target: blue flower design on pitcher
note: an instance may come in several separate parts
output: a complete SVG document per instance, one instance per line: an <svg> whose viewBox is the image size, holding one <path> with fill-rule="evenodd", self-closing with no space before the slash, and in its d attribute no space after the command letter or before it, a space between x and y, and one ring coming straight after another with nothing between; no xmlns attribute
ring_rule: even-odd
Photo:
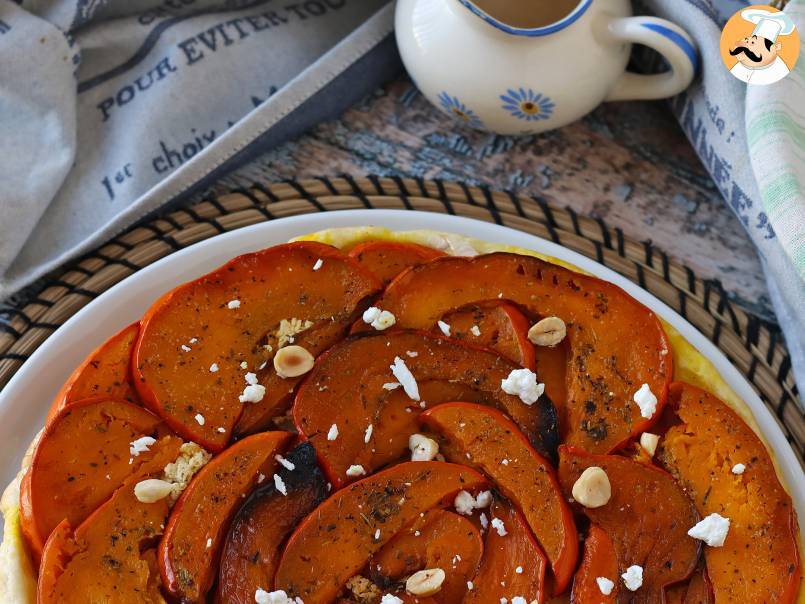
<svg viewBox="0 0 805 604"><path fill-rule="evenodd" d="M442 108L447 112L465 122L470 126L477 128L483 128L483 121L470 109L456 97L450 95L446 92L441 92L438 96Z"/></svg>
<svg viewBox="0 0 805 604"><path fill-rule="evenodd" d="M506 110L519 119L527 121L533 121L546 120L550 118L555 108L554 102L547 96L540 93L536 93L531 89L518 88L519 90L508 89L506 94L499 97L504 103L501 107Z"/></svg>

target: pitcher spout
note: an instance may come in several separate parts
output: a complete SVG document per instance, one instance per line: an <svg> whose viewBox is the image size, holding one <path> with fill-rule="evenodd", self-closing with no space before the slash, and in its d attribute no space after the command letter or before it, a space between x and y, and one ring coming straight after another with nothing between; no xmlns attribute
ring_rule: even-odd
<svg viewBox="0 0 805 604"><path fill-rule="evenodd" d="M448 0L457 2L474 15L499 30L510 35L531 37L546 36L560 31L569 26L582 17L594 0L583 0L555 1L544 3L538 8L525 2L512 2L512 0Z"/></svg>

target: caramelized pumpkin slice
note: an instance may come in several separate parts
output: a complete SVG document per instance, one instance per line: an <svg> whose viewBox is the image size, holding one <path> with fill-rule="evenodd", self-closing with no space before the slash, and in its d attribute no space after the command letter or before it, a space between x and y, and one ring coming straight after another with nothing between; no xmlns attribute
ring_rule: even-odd
<svg viewBox="0 0 805 604"><path fill-rule="evenodd" d="M667 338L657 316L613 284L568 270L536 258L506 253L495 253L471 258L453 257L436 259L411 269L392 282L375 305L394 314L398 327L429 329L449 310L480 300L497 299L511 300L535 316L559 316L567 325L569 352L567 367L567 442L592 452L605 453L616 449L650 426L652 420L641 417L641 411L632 396L646 382L658 400L657 410L661 410L672 373L672 362Z"/></svg>
<svg viewBox="0 0 805 604"><path fill-rule="evenodd" d="M666 599L665 604L714 604L715 601L712 592L712 588L706 570L704 562L700 561L695 571L687 582L672 586L666 590Z"/></svg>
<svg viewBox="0 0 805 604"><path fill-rule="evenodd" d="M385 286L398 275L408 268L445 255L444 253L438 250L417 244L377 240L365 242L357 245L349 251L349 256L353 258L362 266L377 277Z"/></svg>
<svg viewBox="0 0 805 604"><path fill-rule="evenodd" d="M146 436L158 438L167 431L161 419L142 408L129 402L97 398L74 402L63 410L50 422L37 443L30 466L21 484L21 520L24 535L33 554L38 558L49 535L63 519L72 527L78 526L100 505L109 498L125 479L153 456L153 452L145 450L134 457L130 451L132 442Z"/></svg>
<svg viewBox="0 0 805 604"><path fill-rule="evenodd" d="M293 469L283 466L277 470L286 493L280 492L273 480L267 481L251 493L232 521L221 556L217 595L217 601L224 602L253 602L255 593L258 587L270 592L273 588L274 576L285 541L301 520L311 512L327 497L327 484L316 463L316 452L308 441L293 449L287 456L287 462L293 465Z"/></svg>
<svg viewBox="0 0 805 604"><path fill-rule="evenodd" d="M584 552L581 564L574 577L572 590L571 601L578 604L592 603L603 604L613 604L618 601L621 583L618 571L618 565L616 553L612 541L604 530L597 526L592 524L584 541ZM610 594L604 594L596 580L600 578L607 579L614 584Z"/></svg>
<svg viewBox="0 0 805 604"><path fill-rule="evenodd" d="M109 499L96 510L73 532L66 521L62 522L52 534L44 548L38 587L38 602L59 604L112 602L123 604L135 604L165 602L160 593L159 575L155 562L155 546L170 512L170 498L166 497L152 503L139 502L134 493L134 487L140 480L159 476L165 465L174 461L178 455L182 440L170 436L153 447L154 455L125 480Z"/></svg>
<svg viewBox="0 0 805 604"><path fill-rule="evenodd" d="M607 455L595 455L563 445L560 449L559 479L566 496L570 497L573 485L585 469L598 466L606 472L611 486L611 497L605 505L597 508L580 507L590 521L605 531L611 540L617 556L619 578L632 565L642 566L643 570L643 584L636 592L629 592L631 602L662 602L665 587L684 580L692 573L698 559L699 543L687 535L688 529L696 524L698 516L692 503L670 475L659 468L624 457Z"/></svg>
<svg viewBox="0 0 805 604"><path fill-rule="evenodd" d="M392 537L422 513L434 508L450 506L460 490L477 491L487 486L484 478L472 469L442 462L407 462L392 467L354 483L335 493L304 520L291 537L282 556L275 578L275 589L285 590L290 595L299 597L307 604L325 604L333 601L349 579L357 574Z"/></svg>
<svg viewBox="0 0 805 604"><path fill-rule="evenodd" d="M413 431L403 432L400 427L411 424L423 406L444 402L444 398L425 398L425 394L454 393L456 384L467 386L475 393L473 400L502 408L541 451L549 452L554 449L557 437L557 427L551 402L544 398L529 406L517 397L504 393L500 384L517 365L489 351L474 348L452 339L437 337L421 332L398 331L373 335L353 336L335 346L322 356L299 390L294 403L294 418L299 431L313 442L329 480L338 488L350 481L345 471L352 465L361 465L367 473L397 459L407 452L408 438ZM404 364L418 383L432 382L429 392L420 392L419 400L413 399L400 388L389 390L397 381L390 367L396 360ZM328 434L335 423L339 435L331 441Z"/></svg>
<svg viewBox="0 0 805 604"><path fill-rule="evenodd" d="M546 597L545 580L545 571L547 564L547 559L534 538L524 517L513 505L505 500L496 500L489 510L491 517L502 520L506 535L501 535L496 528L491 528L487 531L484 554L480 569L472 581L472 589L468 590L462 602L466 604L482 604L502 602L506 599L510 602L517 596L524 598L526 602L542 604Z"/></svg>
<svg viewBox="0 0 805 604"><path fill-rule="evenodd" d="M52 403L46 422L54 419L67 404L75 401L102 396L109 398L128 401L137 404L141 403L132 384L131 375L131 355L139 330L139 323L134 323L117 333L90 354L71 375L62 387Z"/></svg>
<svg viewBox="0 0 805 604"><path fill-rule="evenodd" d="M535 353L534 346L528 339L527 334L530 327L528 320L515 306L509 303L496 300L488 302L465 305L442 316L441 321L450 326L450 336L472 344L489 348L524 367L535 370ZM438 325L434 330L439 329Z"/></svg>
<svg viewBox="0 0 805 604"><path fill-rule="evenodd" d="M438 568L442 569L446 576L439 592L432 596L432 601L448 604L460 601L467 588L467 582L475 575L483 553L483 542L479 529L468 519L448 510L434 509L426 512L392 538L373 558L368 567L370 579L376 584L386 588L420 570ZM398 585L394 591L399 593L405 590L404 585Z"/></svg>
<svg viewBox="0 0 805 604"><path fill-rule="evenodd" d="M449 403L432 408L421 415L420 420L444 439L440 450L449 461L471 465L486 474L501 492L520 509L549 560L555 579L555 593L561 593L569 583L576 565L578 554L578 535L571 511L563 497L554 472L548 461L534 450L515 424L498 411L488 407L464 403Z"/></svg>
<svg viewBox="0 0 805 604"><path fill-rule="evenodd" d="M351 259L332 247L312 242L300 242L277 246L236 258L200 279L177 287L154 304L143 318L133 357L135 384L144 404L163 417L178 433L210 450L219 451L225 447L244 406L239 399L248 384L246 376L267 361L263 341L267 331L279 330L283 320L296 324L308 321L314 324L337 315L348 314L378 289L378 282ZM252 388L245 400L262 399L259 389ZM286 392L293 384L283 381L279 386Z"/></svg>
<svg viewBox="0 0 805 604"><path fill-rule="evenodd" d="M722 547L704 547L707 569L716 601L794 603L800 582L800 561L797 539L798 528L790 496L779 482L772 459L762 442L742 419L714 395L682 382L671 385L670 404L680 423L670 428L659 442L658 459L683 485L702 517L717 513L730 520L729 532ZM732 468L738 463L746 465L743 474L732 474Z"/></svg>
<svg viewBox="0 0 805 604"><path fill-rule="evenodd" d="M261 478L271 480L278 463L275 456L284 452L293 436L288 432L266 432L239 441L217 456L200 471L178 500L159 546L158 556L164 589L178 600L186 602L203 602L217 574L219 557L232 519L242 501L252 490Z"/></svg>

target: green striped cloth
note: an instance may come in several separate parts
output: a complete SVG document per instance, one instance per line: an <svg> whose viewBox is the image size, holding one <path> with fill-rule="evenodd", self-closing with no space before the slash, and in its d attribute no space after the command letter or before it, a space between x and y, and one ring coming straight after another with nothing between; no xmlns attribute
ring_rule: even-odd
<svg viewBox="0 0 805 604"><path fill-rule="evenodd" d="M781 81L767 86L747 86L746 105L746 127L751 165L759 188L764 209L780 243L801 277L805 280L805 50L791 73ZM805 38L805 0L791 0L784 9L796 23L800 36Z"/></svg>

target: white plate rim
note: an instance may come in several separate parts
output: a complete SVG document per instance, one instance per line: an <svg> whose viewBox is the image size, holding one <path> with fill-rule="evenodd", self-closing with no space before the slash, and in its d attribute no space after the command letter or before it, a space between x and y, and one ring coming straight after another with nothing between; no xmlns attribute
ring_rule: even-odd
<svg viewBox="0 0 805 604"><path fill-rule="evenodd" d="M422 229L450 232L486 241L530 249L565 261L619 286L672 325L715 366L726 382L747 404L769 446L773 449L799 517L805 519L805 482L798 460L773 414L760 399L746 379L716 346L678 313L635 283L593 260L545 239L507 227L463 217L421 211L369 209L325 212L289 217L256 224L206 239L167 256L136 272L100 295L71 317L31 355L0 393L0 484L5 484L13 478L28 444L41 427L53 396L75 366L109 336L137 319L159 295L181 283L202 275L237 255L282 243L294 237L330 228L364 226L378 226L400 231ZM15 400L36 401L25 406Z"/></svg>

